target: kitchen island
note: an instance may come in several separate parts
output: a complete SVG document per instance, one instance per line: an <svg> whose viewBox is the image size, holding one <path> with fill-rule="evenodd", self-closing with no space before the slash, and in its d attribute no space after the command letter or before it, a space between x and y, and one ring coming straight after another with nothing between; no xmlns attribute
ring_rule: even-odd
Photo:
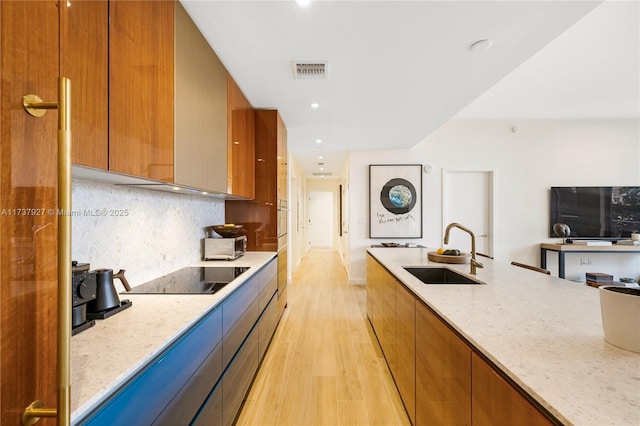
<svg viewBox="0 0 640 426"><path fill-rule="evenodd" d="M640 425L640 354L620 349L604 341L598 290L592 287L538 273L501 262L483 258L484 268L474 277L485 285L426 285L405 270L403 266L446 267L469 276L469 264L445 265L427 260L427 253L435 249L403 248L369 248L368 253L407 290L413 294L419 303L435 313L471 350L494 367L542 411L550 414L554 421L564 424L587 425ZM401 343L399 337L393 349L400 359ZM384 349L386 336L375 331ZM417 359L421 352L416 350L416 368L420 364ZM400 307L401 298L397 297L395 304ZM402 385L395 378L402 395ZM368 287L373 278L368 276ZM421 403L416 395L415 404ZM416 325L416 337L420 331Z"/></svg>
<svg viewBox="0 0 640 426"><path fill-rule="evenodd" d="M219 267L234 266L251 268L214 294L120 294L121 299L130 299L133 303L132 307L104 320L97 321L95 326L73 336L71 344L71 398L72 424L76 423L102 404L120 388L137 375L155 359L197 324L232 297L245 284L264 271L264 266L275 260L276 252L249 252L234 261L218 261L200 262L193 265L199 267ZM276 265L272 269L275 277Z"/></svg>

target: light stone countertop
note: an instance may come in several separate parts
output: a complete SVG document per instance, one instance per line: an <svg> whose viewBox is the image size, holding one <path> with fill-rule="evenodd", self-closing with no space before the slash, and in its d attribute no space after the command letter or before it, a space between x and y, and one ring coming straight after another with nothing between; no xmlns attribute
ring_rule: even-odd
<svg viewBox="0 0 640 426"><path fill-rule="evenodd" d="M427 260L427 253L436 249L402 248L371 248L367 251L381 262L389 271L443 318L475 347L560 420L566 424L602 426L609 425L640 425L640 354L615 347L604 341L598 290L593 287L546 275L482 257L477 258L484 265L475 278L487 285L425 285L401 267L406 266L444 266L469 275L470 265L445 265Z"/></svg>
<svg viewBox="0 0 640 426"><path fill-rule="evenodd" d="M249 252L234 261L205 261L190 265L208 267L246 266L251 268L214 295L193 294L187 295L120 294L120 300L128 299L132 301L131 307L104 320L97 320L96 325L72 337L71 342L71 398L72 424L74 424L99 404L124 382L141 370L148 362L159 354L200 319L217 306L235 290L276 256L276 252Z"/></svg>

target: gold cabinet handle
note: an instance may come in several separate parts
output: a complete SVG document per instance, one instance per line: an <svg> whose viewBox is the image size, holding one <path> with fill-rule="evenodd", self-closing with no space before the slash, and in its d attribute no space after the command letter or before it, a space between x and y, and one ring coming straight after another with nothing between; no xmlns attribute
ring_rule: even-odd
<svg viewBox="0 0 640 426"><path fill-rule="evenodd" d="M41 417L57 417L57 410L44 408L44 404L41 400L37 400L32 403L26 408L22 418L22 424L25 426L31 426L38 422Z"/></svg>
<svg viewBox="0 0 640 426"><path fill-rule="evenodd" d="M27 113L37 117L43 117L47 109L58 109L58 210L64 213L57 216L58 222L58 293L57 370L57 386L58 394L57 409L45 408L42 401L35 401L25 409L22 419L23 425L33 425L42 417L57 417L57 426L70 426L70 370L72 291L70 281L72 276L71 255L71 214L63 214L71 210L71 83L68 78L60 77L58 84L58 102L44 102L35 95L23 95L23 105Z"/></svg>

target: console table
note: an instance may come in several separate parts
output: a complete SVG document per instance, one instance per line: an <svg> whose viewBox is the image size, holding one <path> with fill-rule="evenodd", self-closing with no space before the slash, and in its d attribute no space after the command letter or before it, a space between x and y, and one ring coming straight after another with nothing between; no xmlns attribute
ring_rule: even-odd
<svg viewBox="0 0 640 426"><path fill-rule="evenodd" d="M636 253L640 254L640 246L632 246L618 245L614 244L610 246L591 246L575 244L560 244L540 243L541 257L541 267L546 270L547 266L547 251L558 252L559 278L565 278L565 253Z"/></svg>

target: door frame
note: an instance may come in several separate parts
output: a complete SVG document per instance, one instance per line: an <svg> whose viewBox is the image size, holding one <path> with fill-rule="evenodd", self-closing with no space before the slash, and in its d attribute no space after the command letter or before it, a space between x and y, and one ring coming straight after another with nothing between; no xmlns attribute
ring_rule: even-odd
<svg viewBox="0 0 640 426"><path fill-rule="evenodd" d="M486 255L493 257L495 250L495 228L494 224L495 210L495 170L479 169L446 169L442 168L441 185L441 192L442 196L441 207L441 229L443 233L445 228L448 224L445 221L446 215L447 195L445 190L447 186L447 175L450 174L475 173L483 173L488 176L489 184L487 197L490 198L487 200L488 212L488 230L487 247L488 247Z"/></svg>

